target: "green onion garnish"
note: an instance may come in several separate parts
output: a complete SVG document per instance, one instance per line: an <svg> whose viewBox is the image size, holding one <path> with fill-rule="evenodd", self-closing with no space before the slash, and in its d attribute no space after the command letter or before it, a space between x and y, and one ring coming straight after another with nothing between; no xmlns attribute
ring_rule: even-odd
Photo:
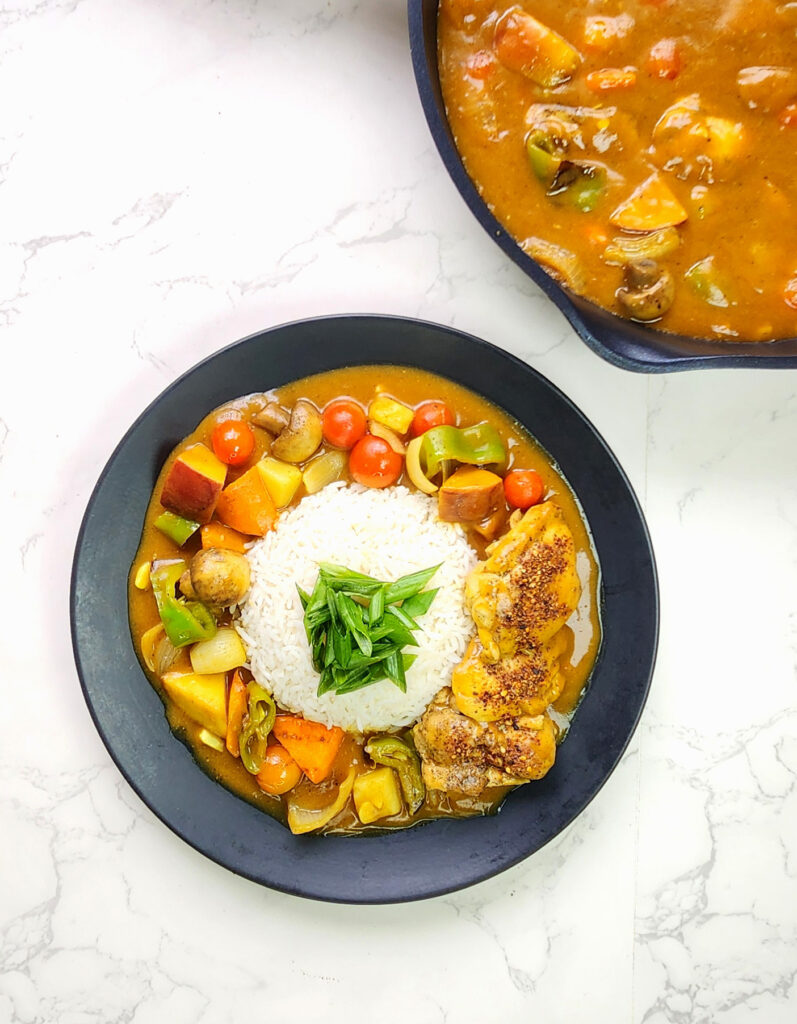
<svg viewBox="0 0 797 1024"><path fill-rule="evenodd" d="M371 577L331 563L320 563L318 579L310 595L297 586L304 613L304 624L315 670L319 673L318 696L331 691L339 695L350 693L387 678L406 693L406 673L416 656L402 653L405 647L419 646L413 634L419 627L418 618L427 612L438 590L422 591L438 569L439 565L402 577L392 583L383 583Z"/></svg>

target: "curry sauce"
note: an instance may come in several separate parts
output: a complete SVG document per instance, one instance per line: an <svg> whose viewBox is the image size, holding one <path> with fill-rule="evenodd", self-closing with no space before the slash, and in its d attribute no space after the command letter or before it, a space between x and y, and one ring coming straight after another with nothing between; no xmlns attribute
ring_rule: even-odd
<svg viewBox="0 0 797 1024"><path fill-rule="evenodd" d="M438 30L440 78L448 119L465 167L489 208L523 249L561 283L608 310L677 333L708 338L757 341L797 335L797 179L793 168L797 137L797 7L772 0L691 0L588 0L568 5L549 0L441 0Z"/></svg>
<svg viewBox="0 0 797 1024"><path fill-rule="evenodd" d="M588 528L578 501L550 457L516 421L492 404L467 389L448 380L418 369L393 366L366 366L337 370L296 381L268 394L288 409L304 398L321 410L332 400L345 395L367 407L376 393L389 394L412 408L431 398L443 401L456 412L457 422L463 425L488 421L496 428L508 452L509 466L536 470L543 479L548 497L560 508L574 539L582 591L578 608L564 629L566 650L561 662L565 685L553 708L561 739L586 688L600 642L600 574ZM140 656L142 634L161 621L151 591L138 589L134 580L140 564L161 559L190 558L200 545L195 536L180 548L154 525L163 509L159 499L164 481L178 455L195 443L209 444L214 426L233 410L248 415L264 400L262 395L240 397L206 415L194 432L180 442L168 458L160 474L145 519L142 536L129 579L130 624L134 645ZM238 758L208 746L200 739L201 727L169 700L157 675L143 666L148 678L163 699L171 729L186 742L200 766L217 781L284 823L287 814L283 798L263 792ZM337 833L403 827L436 817L462 817L495 812L509 790L502 786L472 797L428 789L424 806L413 815L405 811L367 827L361 824L351 802L325 831ZM307 807L322 807L352 767L366 764L361 738L347 734L337 755L330 777L319 784L303 778L292 794ZM271 436L255 427L255 448L249 462L269 453ZM467 536L480 558L484 557L486 540L472 529ZM172 670L191 671L183 648ZM244 470L229 467L228 484ZM300 487L292 504L302 500L303 491ZM412 488L405 475L399 482Z"/></svg>

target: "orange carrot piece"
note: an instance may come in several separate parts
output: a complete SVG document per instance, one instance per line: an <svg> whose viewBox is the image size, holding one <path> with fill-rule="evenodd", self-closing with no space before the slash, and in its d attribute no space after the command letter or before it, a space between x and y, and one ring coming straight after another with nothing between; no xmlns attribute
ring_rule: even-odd
<svg viewBox="0 0 797 1024"><path fill-rule="evenodd" d="M797 127L797 103L790 103L781 111L778 117L779 124L784 127Z"/></svg>
<svg viewBox="0 0 797 1024"><path fill-rule="evenodd" d="M235 757L240 757L239 741L243 720L248 708L247 686L243 681L240 671L235 670L229 690L228 703L226 742L227 751Z"/></svg>
<svg viewBox="0 0 797 1024"><path fill-rule="evenodd" d="M493 43L496 55L502 64L510 70L519 72L544 88L552 88L568 80L580 64L580 54L569 42L516 5L507 10L496 24Z"/></svg>
<svg viewBox="0 0 797 1024"><path fill-rule="evenodd" d="M480 50L472 55L466 62L466 73L468 77L478 80L485 80L491 75L496 66L496 60L490 52L485 50Z"/></svg>
<svg viewBox="0 0 797 1024"><path fill-rule="evenodd" d="M244 553L246 538L240 533L228 527L217 521L213 521L201 528L201 544L203 548L220 548Z"/></svg>
<svg viewBox="0 0 797 1024"><path fill-rule="evenodd" d="M797 274L786 283L783 292L783 299L790 308L797 310Z"/></svg>
<svg viewBox="0 0 797 1024"><path fill-rule="evenodd" d="M647 64L650 74L661 79L672 80L676 78L682 68L682 61L677 42L674 38L662 38L651 48Z"/></svg>
<svg viewBox="0 0 797 1024"><path fill-rule="evenodd" d="M323 781L330 773L335 759L344 737L344 731L338 727L328 728L321 724L298 717L285 715L276 717L272 732L276 739L281 743L312 782L317 783Z"/></svg>
<svg viewBox="0 0 797 1024"><path fill-rule="evenodd" d="M268 490L262 474L256 464L221 492L216 508L216 513L222 523L241 533L262 536L274 527L277 517L277 510Z"/></svg>
<svg viewBox="0 0 797 1024"><path fill-rule="evenodd" d="M594 92L602 92L630 88L636 84L637 74L635 69L631 67L621 68L604 68L588 73L585 80L588 88Z"/></svg>

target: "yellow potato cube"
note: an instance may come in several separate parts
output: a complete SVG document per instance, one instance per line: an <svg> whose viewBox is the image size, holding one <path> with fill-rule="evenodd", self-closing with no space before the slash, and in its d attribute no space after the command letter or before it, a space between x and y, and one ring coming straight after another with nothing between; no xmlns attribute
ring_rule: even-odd
<svg viewBox="0 0 797 1024"><path fill-rule="evenodd" d="M397 776L393 769L385 766L358 775L354 783L354 801L359 818L364 825L377 820L397 814L402 810L402 799Z"/></svg>
<svg viewBox="0 0 797 1024"><path fill-rule="evenodd" d="M302 472L297 467L271 457L267 457L257 462L257 468L274 503L277 508L283 508L289 505L302 481Z"/></svg>
<svg viewBox="0 0 797 1024"><path fill-rule="evenodd" d="M405 405L385 395L380 395L371 402L368 411L368 417L400 434L406 434L411 426L414 416L414 411Z"/></svg>
<svg viewBox="0 0 797 1024"><path fill-rule="evenodd" d="M215 735L223 737L226 733L227 720L226 707L226 673L207 674L168 672L162 678L164 689L175 705L182 710L192 719Z"/></svg>

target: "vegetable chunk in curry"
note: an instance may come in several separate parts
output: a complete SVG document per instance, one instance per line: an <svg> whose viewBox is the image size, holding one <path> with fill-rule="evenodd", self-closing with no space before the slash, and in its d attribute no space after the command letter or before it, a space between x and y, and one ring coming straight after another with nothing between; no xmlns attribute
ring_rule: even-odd
<svg viewBox="0 0 797 1024"><path fill-rule="evenodd" d="M143 666L166 705L168 720L202 767L221 783L286 824L295 833L349 833L405 827L434 818L494 813L512 788L542 777L551 767L589 678L600 642L599 572L583 512L554 463L511 417L475 394L442 378L410 368L378 366L338 370L229 402L212 412L173 450L156 483L129 583L131 632ZM258 646L246 608L258 586L275 589L274 562L255 557L293 513L313 508L325 515L319 543L328 550L330 495L378 493L398 502L418 502L443 537L457 539L461 573L451 594L461 638L444 678L426 670L420 707L394 728L343 728L281 700L267 673L258 675ZM313 584L306 590L295 578L298 553L290 546L288 592L280 594L275 652L282 658L290 641L289 616L297 614L311 682L310 694L334 712L338 700L364 701L381 686L406 694L427 626L445 587L441 562L387 580L324 559L313 563ZM378 543L399 543L380 518ZM358 535L364 524L354 520L344 529ZM445 616L441 643L454 627ZM411 549L423 539L412 533Z"/></svg>
<svg viewBox="0 0 797 1024"><path fill-rule="evenodd" d="M449 122L466 168L489 207L522 248L565 287L622 316L685 335L756 341L797 335L797 177L793 171L797 137L797 6L777 0L689 0L584 0L570 5L547 0L441 0L438 31L440 78Z"/></svg>

